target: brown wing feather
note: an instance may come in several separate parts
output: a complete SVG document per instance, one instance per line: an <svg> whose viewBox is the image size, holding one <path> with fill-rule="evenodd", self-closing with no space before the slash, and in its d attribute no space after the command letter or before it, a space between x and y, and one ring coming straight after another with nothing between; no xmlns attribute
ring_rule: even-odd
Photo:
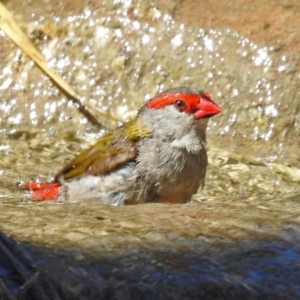
<svg viewBox="0 0 300 300"><path fill-rule="evenodd" d="M64 167L55 177L56 181L62 178L65 180L72 179L77 179L87 175L103 175L113 170L123 164L136 159L138 154L137 141L142 138L149 135L149 131L144 128L137 120L133 120L124 127L116 129L117 132L105 134L95 145L85 150Z"/></svg>

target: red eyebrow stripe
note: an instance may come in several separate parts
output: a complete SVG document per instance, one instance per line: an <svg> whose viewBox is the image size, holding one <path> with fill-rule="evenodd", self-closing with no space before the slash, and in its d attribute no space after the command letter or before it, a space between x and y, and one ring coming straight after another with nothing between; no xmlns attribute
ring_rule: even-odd
<svg viewBox="0 0 300 300"><path fill-rule="evenodd" d="M184 100L187 106L186 110L184 110L188 113L193 112L197 110L197 106L201 100L201 96L196 94L175 93L173 94L163 94L159 95L156 97L151 99L146 105L147 107L155 109L159 109L165 107L174 103L174 101L179 99Z"/></svg>

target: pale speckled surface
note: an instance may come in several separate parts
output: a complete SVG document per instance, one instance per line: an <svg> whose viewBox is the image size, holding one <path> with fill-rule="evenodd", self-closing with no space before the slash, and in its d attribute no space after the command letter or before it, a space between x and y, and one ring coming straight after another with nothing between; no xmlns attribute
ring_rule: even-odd
<svg viewBox="0 0 300 300"><path fill-rule="evenodd" d="M284 283L287 287L294 286L293 295L297 295L297 260L299 256L299 135L299 85L298 52L293 50L292 27L282 28L282 20L300 20L296 2L285 1L285 6L270 4L268 16L275 16L278 9L282 11L268 28L260 31L257 22L245 23L247 19L227 17L227 10L214 10L215 1L210 1L211 7L201 14L201 21L190 18L188 14L179 19L180 10L194 16L194 6L179 2L170 10L175 13L176 19L140 2L135 2L124 8L122 4L99 7L91 1L83 11L82 3L75 8L68 2L55 2L52 6L32 1L23 6L11 0L8 6L14 10L19 21L24 15L24 28L34 33L36 43L84 98L96 100L98 106L106 108L119 117L129 117L147 97L153 96L158 90L177 85L190 85L209 91L214 99L223 109L222 114L213 118L209 124L208 137L210 162L206 186L202 193L194 196L194 202L186 205L144 205L120 208L81 204L35 203L26 201L23 191L16 189L15 184L19 176L21 180L35 179L37 175L46 180L58 171L62 165L99 136L65 100L44 76L1 35L0 39L1 151L0 173L1 197L0 230L10 234L18 240L56 249L78 249L80 258L87 259L91 255L96 258L137 253L138 261L143 261L142 248L149 253L160 249L171 255L172 251L194 252L209 258L215 246L218 253L222 253L222 244L229 252L229 259L220 259L220 265L227 268L226 273L242 277L241 282L257 287L257 281L263 285ZM243 8L242 12L266 20L255 2L252 6ZM235 267L235 256L243 260L243 270L239 273ZM257 260L242 254L253 246ZM224 285L216 270L212 278ZM253 270L257 277L246 277L247 270ZM238 9L231 1L226 9ZM277 279L272 277L275 269L280 273ZM261 253L265 253L270 260L264 260ZM74 17L73 26L67 17ZM293 280L286 274L294 274ZM224 12L223 18L216 17ZM202 264L196 259L198 267Z"/></svg>

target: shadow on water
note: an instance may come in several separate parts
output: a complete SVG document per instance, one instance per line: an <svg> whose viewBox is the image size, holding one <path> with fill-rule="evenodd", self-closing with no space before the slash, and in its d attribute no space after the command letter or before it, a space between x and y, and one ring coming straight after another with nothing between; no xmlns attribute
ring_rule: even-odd
<svg viewBox="0 0 300 300"><path fill-rule="evenodd" d="M245 241L238 245L231 245L224 241L217 241L223 243L222 247L207 247L200 244L191 251L184 251L151 248L119 249L118 254L108 255L96 259L92 257L82 259L78 250L55 250L27 243L21 244L1 232L0 239L0 299L153 299L217 299L300 299L300 271L298 265L300 258L300 247L286 242L249 242Z"/></svg>

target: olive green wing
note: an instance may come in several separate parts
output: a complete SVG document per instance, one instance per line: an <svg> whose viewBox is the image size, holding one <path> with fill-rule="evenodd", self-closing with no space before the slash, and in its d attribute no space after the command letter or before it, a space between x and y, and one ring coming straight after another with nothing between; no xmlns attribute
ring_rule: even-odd
<svg viewBox="0 0 300 300"><path fill-rule="evenodd" d="M135 160L138 154L137 143L141 139L150 135L150 132L144 127L141 124L136 118L132 121L127 123L123 126L110 133L105 134L96 144L85 150L75 158L68 164L55 176L55 180L64 179L64 180L73 179L78 179L87 175L104 175L121 166L123 164Z"/></svg>

